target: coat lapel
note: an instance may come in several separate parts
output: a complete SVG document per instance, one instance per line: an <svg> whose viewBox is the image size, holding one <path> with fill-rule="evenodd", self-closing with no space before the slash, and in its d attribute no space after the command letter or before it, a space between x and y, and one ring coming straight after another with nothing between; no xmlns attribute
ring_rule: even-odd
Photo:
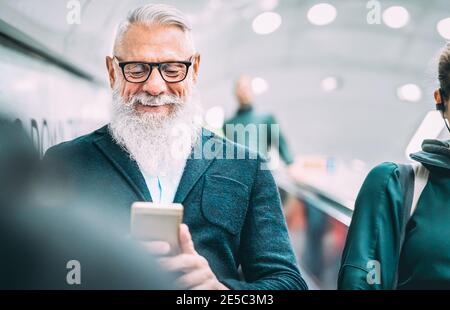
<svg viewBox="0 0 450 310"><path fill-rule="evenodd" d="M190 156L187 160L183 173L174 198L174 203L182 203L197 182L214 160L214 158L210 159L205 159L202 152L202 158L198 159L194 158L193 151ZM202 147L214 134L208 130L202 129L201 145Z"/></svg>
<svg viewBox="0 0 450 310"><path fill-rule="evenodd" d="M116 143L114 141L106 125L97 131L101 135L94 142L103 154L109 159L111 163L122 175L133 190L134 190L138 197L144 201L152 201L151 197L144 178L141 173L135 161L131 160L128 153L124 150Z"/></svg>

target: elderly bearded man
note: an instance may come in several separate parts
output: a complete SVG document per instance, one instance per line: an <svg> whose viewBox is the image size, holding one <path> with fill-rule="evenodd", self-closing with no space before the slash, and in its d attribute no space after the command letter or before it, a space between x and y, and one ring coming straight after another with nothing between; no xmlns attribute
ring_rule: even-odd
<svg viewBox="0 0 450 310"><path fill-rule="evenodd" d="M113 96L113 113L111 123L90 134L51 148L46 154L46 159L56 161L66 176L64 190L73 203L95 209L125 230L129 228L130 205L135 201L172 202L183 204L185 212L180 231L181 254L162 258L161 265L179 274L178 284L187 289L306 289L305 283L300 275L290 243L281 208L278 192L271 173L261 168L265 162L259 155L201 128L197 121L198 105L193 98L193 89L198 77L200 56L195 50L188 22L181 12L172 7L164 5L145 5L130 12L126 20L120 25L117 33L112 57L105 57ZM233 153L244 153L245 159L199 158L192 156L196 145L204 145L212 142ZM181 125L187 147L181 147L174 157L173 146L181 138L173 134L173 129ZM152 251L160 254L169 251L163 242L150 244ZM238 267L242 268L243 278Z"/></svg>

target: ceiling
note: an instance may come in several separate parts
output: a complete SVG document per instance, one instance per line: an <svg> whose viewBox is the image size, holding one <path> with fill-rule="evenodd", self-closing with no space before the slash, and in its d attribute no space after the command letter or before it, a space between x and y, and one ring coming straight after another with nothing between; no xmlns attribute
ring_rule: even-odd
<svg viewBox="0 0 450 310"><path fill-rule="evenodd" d="M282 16L282 24L278 30L268 35L256 35L251 26L253 18L263 11L262 1L233 0L159 1L172 4L186 12L193 22L197 47L202 55L199 87L205 107L222 106L228 117L237 108L233 93L233 81L239 74L244 73L264 78L269 84L268 90L254 100L259 110L274 112L286 136L296 154L323 154L347 160L358 159L371 163L387 160L404 160L405 148L427 112L433 108L432 91L436 84L436 58L445 41L437 32L436 25L439 20L450 16L450 0L416 0L380 1L382 9L395 5L402 5L409 11L411 19L408 25L399 29L392 29L383 24L370 26L366 20L368 9L364 0L335 0L325 1L336 6L338 16L332 24L325 26L315 26L309 23L306 17L309 8L320 1L279 0L274 10ZM94 76L106 87L106 74L103 58L110 53L116 25L129 9L148 2L135 0L81 0L81 24L67 24L67 1L49 0L2 0L0 18L29 35L71 63ZM416 83L423 91L422 99L415 103L399 101L396 88L406 83ZM337 76L342 86L335 92L323 92L320 86L321 80L328 76Z"/></svg>

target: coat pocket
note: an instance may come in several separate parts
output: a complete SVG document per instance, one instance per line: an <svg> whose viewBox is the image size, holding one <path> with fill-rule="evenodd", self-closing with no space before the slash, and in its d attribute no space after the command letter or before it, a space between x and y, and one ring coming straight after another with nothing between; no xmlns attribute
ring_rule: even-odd
<svg viewBox="0 0 450 310"><path fill-rule="evenodd" d="M205 177L202 198L201 208L203 216L210 222L223 228L230 233L234 235L239 234L244 223L249 201L249 191L246 185L236 180L227 177L216 175L206 175Z"/></svg>

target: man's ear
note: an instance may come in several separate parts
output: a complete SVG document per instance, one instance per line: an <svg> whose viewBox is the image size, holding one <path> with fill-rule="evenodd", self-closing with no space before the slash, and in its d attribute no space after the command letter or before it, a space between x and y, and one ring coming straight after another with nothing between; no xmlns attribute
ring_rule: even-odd
<svg viewBox="0 0 450 310"><path fill-rule="evenodd" d="M200 54L198 54L194 57L193 72L193 79L194 83L196 83L198 78L199 69L201 57Z"/></svg>
<svg viewBox="0 0 450 310"><path fill-rule="evenodd" d="M115 83L115 72L113 64L113 60L111 57L107 56L106 57L106 66L107 68L110 85L111 88L113 88Z"/></svg>

